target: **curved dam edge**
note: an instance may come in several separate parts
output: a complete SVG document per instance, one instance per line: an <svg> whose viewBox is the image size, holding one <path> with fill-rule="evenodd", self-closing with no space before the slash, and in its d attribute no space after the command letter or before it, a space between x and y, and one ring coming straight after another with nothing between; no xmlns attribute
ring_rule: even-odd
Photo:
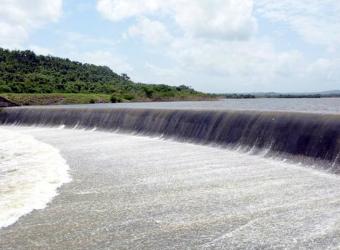
<svg viewBox="0 0 340 250"><path fill-rule="evenodd" d="M0 108L9 107L11 107L20 106L18 105L13 102L12 102L1 96L0 97Z"/></svg>
<svg viewBox="0 0 340 250"><path fill-rule="evenodd" d="M0 123L8 125L64 126L68 127L95 128L105 130L119 130L141 134L154 135L202 144L212 143L223 146L236 147L242 146L246 149L254 151L267 149L270 156L283 156L289 159L310 164L317 162L319 166L334 173L340 173L340 115L334 114L324 114L277 112L235 111L182 110L136 109L83 109L61 108L6 108L0 111Z"/></svg>

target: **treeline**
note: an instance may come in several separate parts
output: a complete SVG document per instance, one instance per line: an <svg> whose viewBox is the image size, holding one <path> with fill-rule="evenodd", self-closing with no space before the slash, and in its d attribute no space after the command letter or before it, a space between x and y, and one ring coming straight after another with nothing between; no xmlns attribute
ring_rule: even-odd
<svg viewBox="0 0 340 250"><path fill-rule="evenodd" d="M251 99L256 98L256 96L251 94L225 94L221 97L228 99Z"/></svg>
<svg viewBox="0 0 340 250"><path fill-rule="evenodd" d="M223 98L230 99L245 99L264 98L315 98L334 97L340 97L340 94L335 94L337 93L331 94L284 94L274 93L276 94L271 93L269 94L223 94L219 95Z"/></svg>
<svg viewBox="0 0 340 250"><path fill-rule="evenodd" d="M295 95L289 94L281 94L276 97L278 98L320 98L323 96L320 94L293 94Z"/></svg>
<svg viewBox="0 0 340 250"><path fill-rule="evenodd" d="M175 98L198 97L206 97L207 95L196 91L191 88L184 85L176 87L160 84L150 84L135 83L125 74L120 75L112 71L109 67L86 64L51 56L45 56L37 55L31 51L11 51L0 48L0 93L84 93L108 94L112 95L112 101L131 100L135 99L144 100L142 99L162 100Z"/></svg>

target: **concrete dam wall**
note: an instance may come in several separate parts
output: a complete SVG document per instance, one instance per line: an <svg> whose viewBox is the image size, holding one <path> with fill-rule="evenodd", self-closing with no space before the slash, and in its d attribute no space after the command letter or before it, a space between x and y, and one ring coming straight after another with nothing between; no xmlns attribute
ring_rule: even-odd
<svg viewBox="0 0 340 250"><path fill-rule="evenodd" d="M201 144L214 144L236 148L241 147L246 150L254 152L266 150L267 155L310 164L317 163L318 166L336 173L340 173L340 115L279 112L229 111L171 110L143 109L95 109L49 108L43 107L39 108L13 108L3 109L0 113L0 123L8 125L61 126L72 127L107 130L118 130L148 135L154 135Z"/></svg>

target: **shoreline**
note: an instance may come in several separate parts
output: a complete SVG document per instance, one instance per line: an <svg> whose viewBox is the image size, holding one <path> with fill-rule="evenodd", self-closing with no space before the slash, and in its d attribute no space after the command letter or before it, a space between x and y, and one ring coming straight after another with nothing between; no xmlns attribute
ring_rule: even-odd
<svg viewBox="0 0 340 250"><path fill-rule="evenodd" d="M32 94L24 93L20 94L8 93L0 93L0 107L2 106L1 99L5 100L4 105L7 103L13 106L24 106L47 105L57 105L80 104L88 104L121 103L154 102L166 102L189 101L214 101L218 100L218 97L212 97L196 95L190 96L183 96L164 98L149 99L143 98L138 98L131 100L120 99L116 99L112 100L112 95L106 94L82 94L62 93L40 94Z"/></svg>

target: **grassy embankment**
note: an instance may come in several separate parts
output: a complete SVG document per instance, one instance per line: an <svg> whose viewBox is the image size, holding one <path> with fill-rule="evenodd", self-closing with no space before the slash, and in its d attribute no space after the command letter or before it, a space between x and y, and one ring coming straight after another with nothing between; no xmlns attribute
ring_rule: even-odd
<svg viewBox="0 0 340 250"><path fill-rule="evenodd" d="M42 105L65 104L77 104L100 103L105 103L110 102L110 95L104 94L74 94L70 93L70 94L65 93L61 94L41 94L9 93L0 93L0 96L5 98L10 101L19 105Z"/></svg>
<svg viewBox="0 0 340 250"><path fill-rule="evenodd" d="M52 105L75 104L82 104L105 103L130 102L139 102L162 101L193 101L212 100L216 98L203 95L201 96L179 96L164 98L150 99L141 97L132 99L125 99L121 97L117 97L113 95L105 94L96 94L88 93L90 94L78 93L53 93L47 94L13 93L0 93L0 96L5 98L10 101L19 105Z"/></svg>

